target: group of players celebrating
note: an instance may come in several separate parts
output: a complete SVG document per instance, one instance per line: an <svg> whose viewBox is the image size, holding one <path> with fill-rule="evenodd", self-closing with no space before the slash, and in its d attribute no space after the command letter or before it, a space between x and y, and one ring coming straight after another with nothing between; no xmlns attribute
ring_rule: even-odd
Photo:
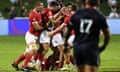
<svg viewBox="0 0 120 72"><path fill-rule="evenodd" d="M75 66L75 63L72 54L70 54L70 51L72 47L72 43L75 36L74 34L74 30L71 31L69 39L65 39L66 33L67 31L66 26L68 23L71 17L75 12L77 9L77 5L72 3L68 3L63 7L56 1L51 2L49 8L44 8L44 3L42 2L38 2L38 0L35 4L35 5L34 9L30 12L29 17L30 24L29 26L29 30L27 32L25 36L26 46L26 51L22 54L20 55L18 59L16 59L12 65L16 70L20 70L20 68L18 66L19 63L23 61L24 61L22 66L21 69L21 70L26 71L31 70L29 69L33 68L37 70L57 70L63 67L64 61L65 59L68 68L70 68L70 60ZM45 58L46 53L47 53L50 47L53 52L54 53L47 58ZM39 48L37 48L37 43L39 44Z"/></svg>
<svg viewBox="0 0 120 72"><path fill-rule="evenodd" d="M109 28L107 24L106 19L99 11L98 8L99 4L99 0L76 0L78 1L85 6L84 8L77 11L77 5L72 3L68 3L64 6L63 7L56 1L51 2L49 8L44 8L44 4L41 2L36 2L35 4L35 8L31 11L29 15L30 26L25 36L26 46L26 51L22 54L19 57L19 58L14 61L12 65L16 70L20 70L26 71L30 72L31 69L34 69L39 71L50 70L58 70L62 68L65 60L67 68L70 68L70 61L76 68L77 72L98 72L98 68L100 63L100 57L99 57L101 52L104 51L108 44L110 39L110 35ZM99 45L99 42L100 30L101 32L102 30L104 39L103 38L103 43L100 47ZM54 53L46 58L45 57L46 53L47 53L50 47L53 52ZM23 64L21 68L21 69L18 66L19 63L23 61L24 60ZM73 57L72 55L70 52L71 48L73 48ZM37 48L37 41L39 45L39 48Z"/></svg>

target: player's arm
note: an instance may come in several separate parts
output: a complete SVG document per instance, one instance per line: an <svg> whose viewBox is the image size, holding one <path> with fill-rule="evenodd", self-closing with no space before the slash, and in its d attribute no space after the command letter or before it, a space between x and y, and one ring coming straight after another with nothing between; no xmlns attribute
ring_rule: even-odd
<svg viewBox="0 0 120 72"><path fill-rule="evenodd" d="M103 19L102 17L100 21L101 25L101 29L103 33L104 39L103 44L100 48L100 52L104 51L106 48L106 47L108 44L110 40L110 33L108 25L106 21L106 18L104 16Z"/></svg>
<svg viewBox="0 0 120 72"><path fill-rule="evenodd" d="M56 22L54 16L52 12L53 11L48 11L47 15L49 19L49 21L51 21L54 25Z"/></svg>
<svg viewBox="0 0 120 72"><path fill-rule="evenodd" d="M109 28L104 29L101 31L103 31L104 39L103 45L100 47L100 52L104 51L106 48L106 47L108 44L110 40L110 33Z"/></svg>
<svg viewBox="0 0 120 72"><path fill-rule="evenodd" d="M36 18L36 16L32 13L30 13L29 17L30 21L33 26L35 30L39 30L43 29L43 27L39 25L39 23Z"/></svg>
<svg viewBox="0 0 120 72"><path fill-rule="evenodd" d="M37 21L33 21L35 22L32 22L32 24L35 30L42 30L44 28L40 25L39 24Z"/></svg>
<svg viewBox="0 0 120 72"><path fill-rule="evenodd" d="M66 25L67 24L62 23L64 24L62 24L57 28L50 33L49 35L51 36L56 33L62 30Z"/></svg>
<svg viewBox="0 0 120 72"><path fill-rule="evenodd" d="M69 20L67 17L65 17L64 22L57 28L50 33L49 34L50 36L60 31L64 28L66 28L64 27L68 24Z"/></svg>
<svg viewBox="0 0 120 72"><path fill-rule="evenodd" d="M59 17L61 15L65 14L65 7L61 8L59 12L57 12L54 16L55 19Z"/></svg>
<svg viewBox="0 0 120 72"><path fill-rule="evenodd" d="M59 17L61 14L60 10L59 12L57 12L54 16L55 19Z"/></svg>
<svg viewBox="0 0 120 72"><path fill-rule="evenodd" d="M62 16L58 16L56 19L54 16L50 16L52 17L49 17L49 20L54 24L55 24L62 18L64 17Z"/></svg>
<svg viewBox="0 0 120 72"><path fill-rule="evenodd" d="M65 7L64 7L62 8L61 9L61 10L53 16L52 17L52 12L51 11L47 14L50 16L49 19L53 24L57 24L55 23L58 22L62 17L63 19L63 15L64 13Z"/></svg>

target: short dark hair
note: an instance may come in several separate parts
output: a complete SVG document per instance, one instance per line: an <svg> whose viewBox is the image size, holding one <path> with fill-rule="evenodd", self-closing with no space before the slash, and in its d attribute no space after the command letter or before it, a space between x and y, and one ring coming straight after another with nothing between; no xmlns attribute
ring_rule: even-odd
<svg viewBox="0 0 120 72"><path fill-rule="evenodd" d="M41 5L39 4L44 2L38 1L37 2L36 1L34 5L35 7Z"/></svg>
<svg viewBox="0 0 120 72"><path fill-rule="evenodd" d="M65 4L65 6L72 5L74 4L71 2L67 2L69 3Z"/></svg>
<svg viewBox="0 0 120 72"><path fill-rule="evenodd" d="M81 2L79 3L85 4L85 1L87 0L76 0L76 2Z"/></svg>
<svg viewBox="0 0 120 72"><path fill-rule="evenodd" d="M99 0L86 0L86 4L90 5L91 6L99 6Z"/></svg>
<svg viewBox="0 0 120 72"><path fill-rule="evenodd" d="M56 1L52 1L50 4L50 6L59 6L59 3Z"/></svg>
<svg viewBox="0 0 120 72"><path fill-rule="evenodd" d="M78 9L78 5L76 4L72 4L72 11L77 11Z"/></svg>

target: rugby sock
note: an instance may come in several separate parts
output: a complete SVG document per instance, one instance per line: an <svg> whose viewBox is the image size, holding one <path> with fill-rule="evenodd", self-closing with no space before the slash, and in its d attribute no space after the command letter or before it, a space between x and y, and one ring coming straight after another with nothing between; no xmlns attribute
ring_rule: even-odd
<svg viewBox="0 0 120 72"><path fill-rule="evenodd" d="M28 53L27 53L25 57L25 60L23 64L23 67L26 68L32 57L32 54Z"/></svg>
<svg viewBox="0 0 120 72"><path fill-rule="evenodd" d="M42 53L40 54L39 55L39 59L41 62L44 61L44 54Z"/></svg>
<svg viewBox="0 0 120 72"><path fill-rule="evenodd" d="M66 64L67 68L70 68L70 61L66 61Z"/></svg>
<svg viewBox="0 0 120 72"><path fill-rule="evenodd" d="M70 59L71 62L74 66L75 64L75 62L73 56L71 54Z"/></svg>
<svg viewBox="0 0 120 72"><path fill-rule="evenodd" d="M70 64L70 62L68 61L66 61L66 64Z"/></svg>
<svg viewBox="0 0 120 72"><path fill-rule="evenodd" d="M19 64L19 63L25 59L25 55L23 54L21 54L18 59L13 63L17 65Z"/></svg>
<svg viewBox="0 0 120 72"><path fill-rule="evenodd" d="M35 53L34 58L35 62L38 58L39 54L37 53Z"/></svg>

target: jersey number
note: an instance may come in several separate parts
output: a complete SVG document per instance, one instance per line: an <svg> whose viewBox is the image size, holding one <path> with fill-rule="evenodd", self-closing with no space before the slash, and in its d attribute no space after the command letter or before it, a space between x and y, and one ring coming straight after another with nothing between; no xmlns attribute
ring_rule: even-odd
<svg viewBox="0 0 120 72"><path fill-rule="evenodd" d="M83 33L89 33L90 31L91 25L92 27L93 21L90 19L81 19L80 22L81 20L80 28L80 32ZM86 27L85 28L85 26L86 26Z"/></svg>

